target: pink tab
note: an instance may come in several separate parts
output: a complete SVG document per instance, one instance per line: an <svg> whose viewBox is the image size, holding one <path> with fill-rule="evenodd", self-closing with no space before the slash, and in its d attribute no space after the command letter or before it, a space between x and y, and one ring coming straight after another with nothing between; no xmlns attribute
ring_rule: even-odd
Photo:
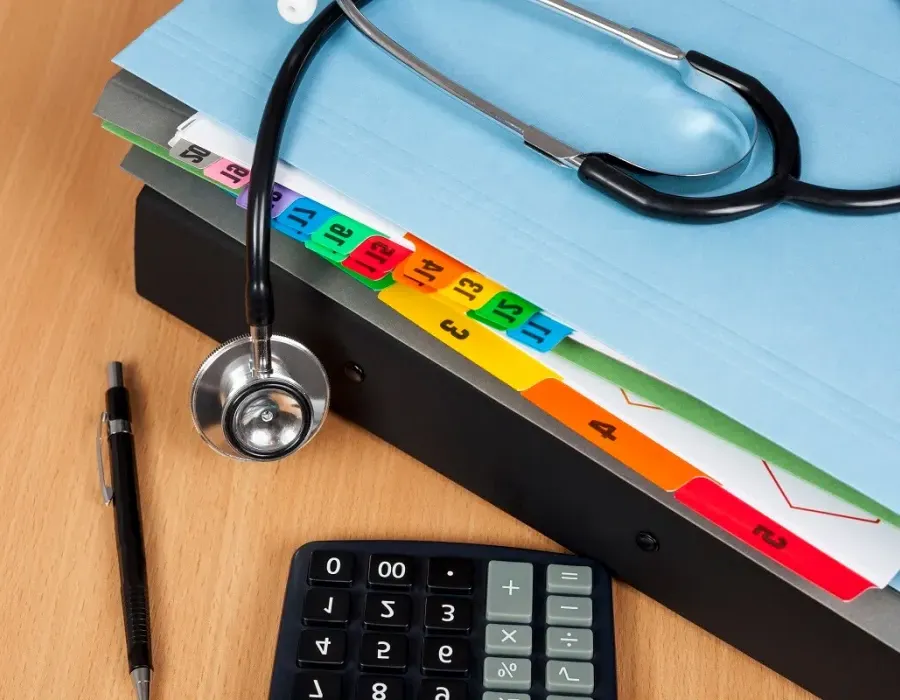
<svg viewBox="0 0 900 700"><path fill-rule="evenodd" d="M224 158L209 166L204 171L204 175L213 180L231 189L237 190L249 183L250 175L250 170Z"/></svg>

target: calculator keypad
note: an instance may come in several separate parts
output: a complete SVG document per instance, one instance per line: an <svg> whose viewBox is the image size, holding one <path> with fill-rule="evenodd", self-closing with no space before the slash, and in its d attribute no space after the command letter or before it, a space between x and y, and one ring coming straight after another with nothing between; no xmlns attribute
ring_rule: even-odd
<svg viewBox="0 0 900 700"><path fill-rule="evenodd" d="M281 638L292 637L294 651L287 667L276 663L276 674L288 674L290 682L274 683L270 700L615 700L615 674L608 661L613 658L609 582L604 572L569 556L525 552L522 561L512 556L517 550L497 550L502 556L489 556L496 548L459 545L419 545L419 552L403 553L397 546L378 552L373 542L367 551L354 551L338 546L311 549L300 571L292 572ZM432 546L474 551L472 557L421 554L421 550ZM598 612L609 624L608 636L596 637ZM597 606L598 586L605 609Z"/></svg>

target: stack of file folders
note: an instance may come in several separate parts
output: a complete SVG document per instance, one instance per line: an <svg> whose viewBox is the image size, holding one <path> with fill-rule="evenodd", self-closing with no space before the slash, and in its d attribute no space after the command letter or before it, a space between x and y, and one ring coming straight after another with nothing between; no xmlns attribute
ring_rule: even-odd
<svg viewBox="0 0 900 700"><path fill-rule="evenodd" d="M844 218L782 206L748 219L713 227L694 227L646 219L585 188L382 54L350 27L343 27L317 56L296 99L282 149L271 212L275 234L292 239L299 252L324 258L379 299L716 525L844 602L870 591L900 584L900 215ZM392 0L372 3L366 14L401 43L469 86L550 131L588 149L611 148L660 167L714 157L730 137L712 107L616 46L523 2ZM802 134L807 177L834 186L877 186L897 177L900 143L893 135L900 116L900 13L893 0L874 0L866 11L847 18L837 0L797 0L787 9L772 0L691 0L676 7L661 0L625 4L585 0L585 6L707 53L758 76L782 98ZM114 59L121 69L96 110L108 131L233 195L233 207L245 207L256 128L273 76L299 29L280 20L274 2L185 0ZM765 142L739 185L765 176L772 150Z"/></svg>

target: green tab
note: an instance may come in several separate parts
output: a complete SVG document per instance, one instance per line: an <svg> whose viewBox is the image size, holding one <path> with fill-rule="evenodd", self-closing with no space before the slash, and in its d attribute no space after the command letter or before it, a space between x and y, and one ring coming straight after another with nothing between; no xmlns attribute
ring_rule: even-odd
<svg viewBox="0 0 900 700"><path fill-rule="evenodd" d="M380 291L390 286L395 283L390 273L386 274L383 278L376 280L369 279L345 267L340 263L333 260L329 260L332 264L357 281L369 288L376 291Z"/></svg>
<svg viewBox="0 0 900 700"><path fill-rule="evenodd" d="M342 215L338 215L331 218L310 235L310 239L305 245L327 259L337 262L344 260L354 249L370 236L378 235L378 232L348 217Z"/></svg>
<svg viewBox="0 0 900 700"><path fill-rule="evenodd" d="M514 329L522 325L535 313L541 310L537 306L508 290L504 290L496 294L483 306L477 310L468 312L468 315L496 329L504 331Z"/></svg>

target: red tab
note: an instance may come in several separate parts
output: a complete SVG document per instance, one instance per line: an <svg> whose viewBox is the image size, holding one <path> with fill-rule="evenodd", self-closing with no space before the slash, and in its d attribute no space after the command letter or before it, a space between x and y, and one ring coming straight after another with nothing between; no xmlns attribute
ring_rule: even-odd
<svg viewBox="0 0 900 700"><path fill-rule="evenodd" d="M851 570L798 537L728 492L716 483L706 478L696 478L683 486L675 494L678 500L750 546L786 567L790 570L846 602L875 586Z"/></svg>
<svg viewBox="0 0 900 700"><path fill-rule="evenodd" d="M371 280L379 280L395 268L413 252L409 249L382 236L372 236L355 248L343 262L343 266Z"/></svg>

